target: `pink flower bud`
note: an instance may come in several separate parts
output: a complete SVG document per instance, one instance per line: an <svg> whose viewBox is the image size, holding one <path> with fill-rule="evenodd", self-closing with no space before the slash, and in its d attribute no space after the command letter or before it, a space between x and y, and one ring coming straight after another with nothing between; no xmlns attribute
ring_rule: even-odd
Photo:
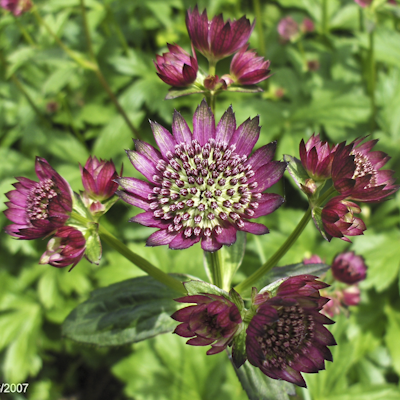
<svg viewBox="0 0 400 400"><path fill-rule="evenodd" d="M335 279L341 282L346 283L350 285L360 282L366 278L366 272L367 268L365 264L363 256L354 255L356 254L353 252L344 252L336 256L333 262L331 270L333 275Z"/></svg>

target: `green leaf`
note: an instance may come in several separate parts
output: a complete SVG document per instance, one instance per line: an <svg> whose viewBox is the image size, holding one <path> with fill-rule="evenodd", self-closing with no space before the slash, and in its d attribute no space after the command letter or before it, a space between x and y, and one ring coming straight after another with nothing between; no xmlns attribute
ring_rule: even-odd
<svg viewBox="0 0 400 400"><path fill-rule="evenodd" d="M172 299L180 296L176 292L149 276L144 276L123 281L94 291L89 299L74 309L64 322L62 328L63 335L75 341L103 346L114 346L138 342L155 336L159 334L173 331L177 324L169 316L179 308L179 304ZM190 278L185 275L174 275L182 281Z"/></svg>
<svg viewBox="0 0 400 400"><path fill-rule="evenodd" d="M233 245L229 246L224 246L219 250L222 263L223 267L222 274L222 287L228 290L231 285L232 279L240 266L243 260L244 255L246 246L246 232L237 231L237 240ZM207 275L211 281L211 271L210 267L211 261L211 256L210 252L205 252L203 260L204 260L204 265Z"/></svg>
<svg viewBox="0 0 400 400"><path fill-rule="evenodd" d="M209 294L213 294L217 295L222 296L230 300L229 294L225 291L212 284L198 280L191 280L187 282L184 282L185 289L187 290L189 296L190 295L205 294L205 293Z"/></svg>
<svg viewBox="0 0 400 400"><path fill-rule="evenodd" d="M385 312L388 317L389 322L387 328L385 337L385 341L389 350L392 360L393 366L396 372L400 375L400 348L399 344L400 330L400 313L396 312L388 306L385 308Z"/></svg>
<svg viewBox="0 0 400 400"><path fill-rule="evenodd" d="M285 162L287 162L287 170L295 182L298 187L302 190L302 186L306 186L306 179L310 179L300 160L294 157L285 154L283 157Z"/></svg>
<svg viewBox="0 0 400 400"><path fill-rule="evenodd" d="M250 400L290 400L289 395L294 395L295 391L293 385L285 381L275 380L272 379L263 374L260 369L253 366L248 362L238 369L234 365L231 357L232 364L239 379Z"/></svg>
<svg viewBox="0 0 400 400"><path fill-rule="evenodd" d="M102 246L100 238L96 226L96 228L91 229L90 234L86 239L86 245L85 256L90 262L98 265L101 259L102 255Z"/></svg>
<svg viewBox="0 0 400 400"><path fill-rule="evenodd" d="M246 345L245 340L246 342L246 329L247 327L242 324L241 329L241 331L235 334L232 346L232 361L234 365L236 368L240 368L245 362L247 360Z"/></svg>
<svg viewBox="0 0 400 400"><path fill-rule="evenodd" d="M324 229L322 219L322 208L320 207L314 207L312 210L312 218L315 225L318 230L321 234L324 239L328 241L329 241Z"/></svg>

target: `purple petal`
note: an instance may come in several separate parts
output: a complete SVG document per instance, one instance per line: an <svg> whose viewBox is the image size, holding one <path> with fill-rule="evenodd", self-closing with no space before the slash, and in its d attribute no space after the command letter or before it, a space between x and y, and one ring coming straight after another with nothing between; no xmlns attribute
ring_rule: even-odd
<svg viewBox="0 0 400 400"><path fill-rule="evenodd" d="M188 322L193 312L197 309L197 305L192 305L194 306L188 306L181 309L177 311L173 314L172 313L171 318L179 322ZM194 302L193 300L189 301L185 301L185 303ZM189 336L194 336L194 334L193 334Z"/></svg>
<svg viewBox="0 0 400 400"><path fill-rule="evenodd" d="M191 132L186 122L179 112L175 111L173 117L172 129L173 135L174 136L177 143L185 143L191 146L192 136Z"/></svg>
<svg viewBox="0 0 400 400"><path fill-rule="evenodd" d="M240 155L244 155L248 156L251 152L253 148L259 137L260 131L259 120L258 116L250 120L250 118L241 124L235 132L232 137L229 145L236 145L236 153Z"/></svg>
<svg viewBox="0 0 400 400"><path fill-rule="evenodd" d="M196 243L199 242L200 238L199 236L194 236L194 235L188 238L185 236L183 232L177 234L175 238L169 243L169 248L178 250L181 249L185 249L190 247Z"/></svg>
<svg viewBox="0 0 400 400"><path fill-rule="evenodd" d="M159 160L162 159L162 155L159 151L149 144L143 141L137 139L133 139L135 147L135 149L138 153L143 155L151 161L156 165Z"/></svg>
<svg viewBox="0 0 400 400"><path fill-rule="evenodd" d="M149 210L149 202L144 200L143 199L131 194L127 193L128 192L118 190L115 194L123 200L129 204L133 205L147 211Z"/></svg>
<svg viewBox="0 0 400 400"><path fill-rule="evenodd" d="M149 237L146 242L146 246L153 247L153 246L166 245L170 243L177 235L176 231L175 233L170 233L165 229L152 233Z"/></svg>
<svg viewBox="0 0 400 400"><path fill-rule="evenodd" d="M257 192L261 192L270 187L276 183L281 179L286 168L287 163L277 161L273 161L261 167L256 171L254 176L250 180L249 178L249 183L255 182L259 183L256 189Z"/></svg>
<svg viewBox="0 0 400 400"><path fill-rule="evenodd" d="M153 186L147 182L131 177L122 177L124 178L120 178L116 179L116 182L121 186L128 192L136 195L143 198L143 199L147 199L149 194L153 194Z"/></svg>
<svg viewBox="0 0 400 400"><path fill-rule="evenodd" d="M252 218L257 218L261 216L267 215L271 213L281 206L284 202L284 198L281 196L277 194L271 193L265 193L262 198L263 202L259 201L259 206L255 211L254 216L253 214Z"/></svg>
<svg viewBox="0 0 400 400"><path fill-rule="evenodd" d="M209 345L215 341L215 339L213 338L209 339L201 337L197 337L187 341L186 343L193 346L204 346Z"/></svg>
<svg viewBox="0 0 400 400"><path fill-rule="evenodd" d="M221 244L230 246L231 245L236 242L236 235L237 229L233 226L231 225L226 227L222 227L222 232L218 235L216 237L217 242Z"/></svg>
<svg viewBox="0 0 400 400"><path fill-rule="evenodd" d="M127 150L126 151L129 159L133 166L147 178L151 183L156 183L153 178L155 175L159 177L159 171L155 167L154 163L153 163L146 157L142 155L135 151Z"/></svg>
<svg viewBox="0 0 400 400"><path fill-rule="evenodd" d="M25 209L17 207L13 207L13 205L8 203L6 203L6 204L9 208L4 211L4 215L12 222L16 224L23 225L28 224L28 218Z"/></svg>
<svg viewBox="0 0 400 400"><path fill-rule="evenodd" d="M217 143L224 143L229 144L230 141L236 129L236 124L235 115L233 110L231 105L223 115L221 119L218 124L216 131L216 139L215 137Z"/></svg>
<svg viewBox="0 0 400 400"><path fill-rule="evenodd" d="M168 223L154 217L153 211L147 211L147 212L139 214L133 217L128 221L131 222L135 222L145 226L157 228L162 229L166 229L168 225Z"/></svg>
<svg viewBox="0 0 400 400"><path fill-rule="evenodd" d="M175 147L177 143L174 138L169 132L169 131L160 125L156 122L151 122L151 128L153 132L154 137L161 152L164 157L167 158L167 153L170 152L173 154L175 153Z"/></svg>
<svg viewBox="0 0 400 400"><path fill-rule="evenodd" d="M197 140L201 146L204 146L211 138L215 139L215 123L214 116L207 104L204 98L203 100L196 110L193 117L193 139Z"/></svg>
<svg viewBox="0 0 400 400"><path fill-rule="evenodd" d="M276 150L277 142L275 141L263 146L255 151L251 156L247 162L246 165L251 165L254 172L255 171L256 171L261 167L270 162L273 158Z"/></svg>
<svg viewBox="0 0 400 400"><path fill-rule="evenodd" d="M201 246L203 250L211 252L214 252L220 249L223 246L212 236L208 237L203 237L203 239L201 243Z"/></svg>
<svg viewBox="0 0 400 400"><path fill-rule="evenodd" d="M21 191L15 190L9 191L11 192L6 193L6 197L14 204L21 207L26 207L27 202L27 198L26 194L19 192Z"/></svg>
<svg viewBox="0 0 400 400"><path fill-rule="evenodd" d="M246 221L242 221L244 222L244 227L241 228L241 230L246 232L258 235L261 235L269 233L269 229L265 226L259 223L250 222Z"/></svg>

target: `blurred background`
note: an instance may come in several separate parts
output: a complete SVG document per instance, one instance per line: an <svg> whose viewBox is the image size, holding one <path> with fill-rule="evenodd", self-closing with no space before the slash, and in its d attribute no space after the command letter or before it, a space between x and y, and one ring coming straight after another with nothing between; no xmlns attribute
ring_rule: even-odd
<svg viewBox="0 0 400 400"><path fill-rule="evenodd" d="M376 0L367 8L352 0L215 0L198 2L200 12L206 7L209 18L221 13L227 18L237 19L244 15L257 21L249 46L271 62L272 77L260 84L264 92L255 94L225 93L216 98L216 121L232 103L238 124L259 113L262 127L258 146L278 140L277 160L288 154L298 157L299 140L309 138L313 132L334 143L366 136L380 140L376 148L391 155L390 168L400 172L400 2ZM82 260L72 271L37 264L46 246L46 240L19 241L7 236L2 229L10 222L0 213L0 383L30 383L26 394L0 394L0 399L65 400L209 400L243 400L247 398L225 354L206 356L205 349L186 346L183 338L168 333L145 342L114 348L99 348L76 343L62 337L60 325L73 308L88 298L93 290L143 273L106 245L99 267ZM78 163L84 164L90 154L105 159L112 158L118 170L123 163L125 176L139 176L127 159L124 150L132 147L133 133L100 83L97 74L84 63L89 59L80 2L76 0L36 1L34 9L16 17L5 9L0 9L0 175L1 211L6 210L4 194L19 175L35 179L34 156L44 157L70 184L75 191L83 190ZM368 228L364 236L356 237L351 244L335 239L326 243L311 223L279 265L294 264L315 253L329 264L338 252L352 250L364 257L368 267L367 278L361 285L361 304L334 317L333 331L339 345L332 349L334 361L318 374L306 376L309 390L298 390L295 398L307 400L400 400L400 310L399 287L400 246L400 197L398 193L393 199L378 205L362 205L362 216ZM166 101L168 86L157 77L152 60L167 50L166 43L176 43L190 52L190 43L185 24L185 12L197 3L187 0L85 0L88 30L93 42L93 51L104 77L140 137L154 144L148 119L153 120L170 129L174 109L178 109L190 124L194 110L201 100L201 94ZM153 230L127 221L140 210L119 201L101 222L133 250L167 272L182 272L206 279L200 245L182 251L144 247L145 240ZM275 190L285 196L286 204L273 214L262 218L271 231L270 235L249 237L245 257L234 283L255 271L280 245L295 227L307 207L307 201L286 175ZM296 23L290 34L283 36L278 33L278 23L289 16ZM216 72L220 76L229 71L230 57L218 63ZM304 29L304 18L312 20L313 28ZM199 66L206 68L206 60L198 53ZM57 37L49 35L46 25Z"/></svg>

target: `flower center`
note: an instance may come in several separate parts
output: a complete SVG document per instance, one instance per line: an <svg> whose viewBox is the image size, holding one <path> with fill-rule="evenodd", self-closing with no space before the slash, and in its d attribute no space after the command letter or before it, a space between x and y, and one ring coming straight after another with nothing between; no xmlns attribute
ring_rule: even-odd
<svg viewBox="0 0 400 400"><path fill-rule="evenodd" d="M353 175L352 179L360 178L366 175L372 175L368 184L365 188L368 188L376 186L376 175L377 171L376 170L371 162L368 157L361 153L353 150L350 154L355 156L354 160L356 167L356 169Z"/></svg>
<svg viewBox="0 0 400 400"><path fill-rule="evenodd" d="M251 218L258 207L257 199L261 197L261 193L254 193L250 191L258 186L257 182L248 183L249 179L255 175L250 164L245 165L248 156L239 156L235 151L235 145L228 147L223 143L217 143L211 138L203 147L194 139L190 145L182 143L176 146L174 154L171 152L167 153L168 163L164 160L160 160L156 167L160 174L153 176L154 181L160 185L153 188L153 193L147 198L154 201L149 205L155 217L171 222L168 228L169 232L182 230L187 238L193 235L198 236L202 235L209 236L213 233L219 236L226 221L241 228L245 225L241 217Z"/></svg>
<svg viewBox="0 0 400 400"><path fill-rule="evenodd" d="M297 356L301 354L303 348L309 346L314 335L313 330L314 326L314 322L311 315L306 315L300 306L286 306L278 310L279 317L278 321L264 326L264 335L256 337L265 358L264 364L267 367L283 368L294 360Z"/></svg>
<svg viewBox="0 0 400 400"><path fill-rule="evenodd" d="M37 183L31 190L27 197L27 214L30 220L43 220L49 218L48 210L48 206L51 199L57 196L57 194L54 182L50 179L46 179Z"/></svg>

